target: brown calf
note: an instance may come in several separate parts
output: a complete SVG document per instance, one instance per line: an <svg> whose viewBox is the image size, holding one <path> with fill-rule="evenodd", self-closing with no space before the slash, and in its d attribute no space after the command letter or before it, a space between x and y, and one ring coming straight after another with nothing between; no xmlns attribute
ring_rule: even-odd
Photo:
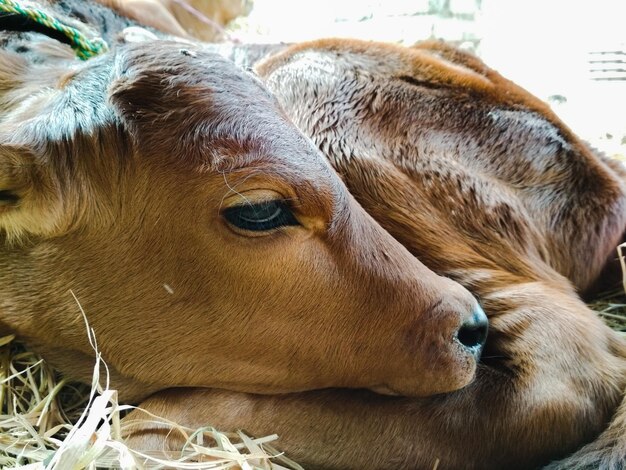
<svg viewBox="0 0 626 470"><path fill-rule="evenodd" d="M450 49L432 45L421 51L368 43L330 41L296 47L257 68L289 113L326 153L362 204L400 241L436 271L452 276L479 295L492 318L493 330L476 381L460 391L426 399L388 398L366 392L331 391L268 397L195 389L161 391L143 405L185 423L246 428L253 433L280 432L284 449L312 468L432 468L437 459L447 468L530 468L562 455L596 436L605 426L620 399L624 383L624 344L578 300L563 273L582 290L593 282L623 229L623 187L609 163L597 158L546 109L475 60ZM209 94L203 86L187 90L174 78L205 76L193 84L215 86L215 70L199 69L193 60L172 68L178 53L215 66L201 51L154 45L120 50L110 73L118 73L125 54L134 61L128 93L114 94L112 115L120 133L105 141L108 153L129 140L132 150L129 166L114 167L121 182L139 181L144 190L119 195L101 192L90 208L128 222L117 229L94 216L108 231L97 236L88 224L52 239L35 240L28 268L19 270L18 287L35 283L27 276L37 271L36 283L52 285L44 293L58 303L59 295L46 276L60 276L56 284L102 282L114 291L100 301L111 302L107 319L98 320L108 342L116 334L110 322L132 325L126 316L115 315L115 296L150 298L153 292L143 287L134 293L118 285L148 270L148 276L157 276L149 260L139 259L135 274L120 270L120 256L128 256L128 250L111 251L110 245L146 235L142 232L102 243L103 238L137 226L136 219L172 232L142 243L172 262L173 258L159 243L181 250L189 236L189 194L179 195L168 186L177 183L168 173L185 174L186 190L206 185L169 155L204 153L187 144L186 131L197 125L190 96L200 99ZM560 468L580 463L618 467L623 461L623 416L619 414L601 438ZM76 245L55 243L78 238L98 241L89 258L108 268L81 281L84 264L49 264L56 249L72 260ZM13 62L5 100L10 105L29 93L19 86L59 79L48 66L18 81ZM143 374L157 363L127 342L137 333L122 331L128 350L104 353ZM139 317L136 329L179 334L181 322L163 323L164 311L150 308L151 318ZM34 331L34 307L51 304L27 289L20 297L14 288L3 305L21 301ZM119 217L129 200L165 211L157 217L147 209L131 223L134 213ZM41 129L54 129L52 115L34 107L21 109L33 113ZM134 436L142 447L160 445L161 435L147 431ZM91 167L81 188L108 188ZM75 314L75 324L68 324L62 340L73 337L79 346L80 318ZM98 81L81 71L72 82L99 89ZM98 161L92 147L80 144L86 135L69 145ZM54 141L44 140L38 162L48 162ZM187 345L197 347L200 332L185 330ZM7 190L3 195L7 207L14 205L19 196ZM176 271L186 283L185 269L199 272L192 258L187 266ZM117 382L132 391L141 384L126 378ZM570 238L574 232L592 243L588 247ZM145 187L156 183L163 193L157 197ZM333 356L326 354L319 368L333 365ZM187 348L179 342L168 346L178 354ZM165 261L157 274L168 273L173 268ZM180 145L171 147L174 133L180 134ZM130 307L142 312L142 302L134 300ZM564 250L556 241L562 239L572 244ZM150 376L170 374L166 366ZM580 261L566 259L569 252L582 257ZM197 366L189 371L201 375L207 371ZM42 321L58 329L50 315ZM241 148L225 146L233 153L245 153ZM152 354L160 354L155 345L146 344ZM47 45L46 58L58 50ZM303 341L296 330L290 340ZM388 354L390 369L398 366ZM233 255L224 261L241 263ZM264 360L276 360L263 350ZM168 283L166 293L178 290ZM269 100L260 103L273 109Z"/></svg>
<svg viewBox="0 0 626 470"><path fill-rule="evenodd" d="M257 71L298 126L308 134L338 170L353 195L376 220L429 268L457 280L480 298L491 321L490 334L475 382L457 392L421 400L381 397L367 392L329 391L274 397L263 397L205 390L164 392L143 403L147 409L193 427L210 423L225 429L242 428L253 434L279 433L283 450L308 468L362 469L429 468L468 469L533 468L570 453L605 429L623 395L626 384L626 347L622 338L609 329L580 300L574 290L585 290L594 282L622 236L626 222L624 172L618 165L594 153L562 124L546 106L469 55L435 42L412 48L337 39L296 45L256 65ZM626 460L624 409L596 442L554 468L621 468ZM162 437L155 429L134 434L135 443L142 448L161 449Z"/></svg>
<svg viewBox="0 0 626 470"><path fill-rule="evenodd" d="M368 388L386 393L419 396L456 390L472 381L486 330L486 318L474 298L461 285L432 273L376 223L357 203L323 157L291 123L260 81L214 53L168 41L118 46L104 56L80 63L69 47L38 33L4 33L0 56L0 200L0 331L15 334L68 376L88 381L95 356L87 341L82 316L69 290L76 295L87 315L114 382L125 400L138 400L157 390L178 386L218 387L231 390L272 393L335 387ZM93 5L75 1L76 10L84 18L106 16ZM52 13L63 16L71 2L64 2Z"/></svg>

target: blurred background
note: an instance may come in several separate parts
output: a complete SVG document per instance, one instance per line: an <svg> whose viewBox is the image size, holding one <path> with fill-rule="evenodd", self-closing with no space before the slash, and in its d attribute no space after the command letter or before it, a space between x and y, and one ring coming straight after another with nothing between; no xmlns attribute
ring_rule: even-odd
<svg viewBox="0 0 626 470"><path fill-rule="evenodd" d="M304 1L264 0L233 0L243 5L243 15L228 23L222 36L227 39L244 42L294 42L323 37L348 37L387 41L410 45L420 40L434 38L448 40L474 52L490 66L549 103L568 125L582 137L611 156L624 159L626 154L626 0L419 0L326 0Z"/></svg>

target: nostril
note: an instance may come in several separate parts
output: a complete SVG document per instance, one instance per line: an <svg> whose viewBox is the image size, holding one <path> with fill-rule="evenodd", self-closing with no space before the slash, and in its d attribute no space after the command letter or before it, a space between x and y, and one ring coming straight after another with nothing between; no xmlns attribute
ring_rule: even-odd
<svg viewBox="0 0 626 470"><path fill-rule="evenodd" d="M477 307L470 319L466 320L458 331L457 336L458 341L467 348L474 349L482 347L486 341L488 330L488 320L482 308Z"/></svg>
<svg viewBox="0 0 626 470"><path fill-rule="evenodd" d="M487 325L474 327L472 326L463 326L459 331L457 337L460 343L469 348L474 348L483 345L486 339L487 333Z"/></svg>

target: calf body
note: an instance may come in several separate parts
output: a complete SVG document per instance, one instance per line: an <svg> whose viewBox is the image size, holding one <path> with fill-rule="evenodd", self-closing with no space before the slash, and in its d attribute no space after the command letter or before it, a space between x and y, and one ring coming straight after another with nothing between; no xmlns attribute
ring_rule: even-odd
<svg viewBox="0 0 626 470"><path fill-rule="evenodd" d="M576 291L585 291L594 283L622 237L626 217L623 169L594 152L569 131L543 104L469 55L434 42L411 48L336 39L292 46L258 62L255 68L297 125L308 134L338 170L353 195L378 222L431 269L457 280L480 298L491 321L490 334L476 380L464 389L442 396L414 400L377 397L367 393L328 391L278 397L262 397L203 390L166 392L144 403L151 411L196 427L207 422L226 429L241 427L253 434L279 433L283 450L308 468L432 468L438 460L441 468L534 468L573 451L602 432L614 414L626 386L624 342L581 302ZM595 442L555 468L621 468L625 457L623 419L618 412L608 430ZM134 434L136 445L159 449L164 438L157 429L142 429ZM219 47L233 59L246 58L245 48Z"/></svg>

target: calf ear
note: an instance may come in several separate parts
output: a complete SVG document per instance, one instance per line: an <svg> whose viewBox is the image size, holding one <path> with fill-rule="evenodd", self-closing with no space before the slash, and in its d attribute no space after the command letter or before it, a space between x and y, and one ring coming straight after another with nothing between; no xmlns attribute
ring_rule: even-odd
<svg viewBox="0 0 626 470"><path fill-rule="evenodd" d="M117 67L119 74L109 87L109 103L118 117L134 138L135 142L141 142L143 151L165 154L173 151L171 146L177 146L180 140L179 129L184 125L188 130L197 119L199 114L210 112L210 104L202 106L203 94L197 90L206 87L207 76L211 74L211 69L204 65L204 61L195 59L199 53L193 45L156 41L151 51L147 51L144 45L130 44L117 56Z"/></svg>
<svg viewBox="0 0 626 470"><path fill-rule="evenodd" d="M7 240L11 242L19 241L30 235L41 236L48 236L57 233L62 224L62 207L59 189L46 164L39 161L31 150L24 146L0 144L0 233L4 234Z"/></svg>

